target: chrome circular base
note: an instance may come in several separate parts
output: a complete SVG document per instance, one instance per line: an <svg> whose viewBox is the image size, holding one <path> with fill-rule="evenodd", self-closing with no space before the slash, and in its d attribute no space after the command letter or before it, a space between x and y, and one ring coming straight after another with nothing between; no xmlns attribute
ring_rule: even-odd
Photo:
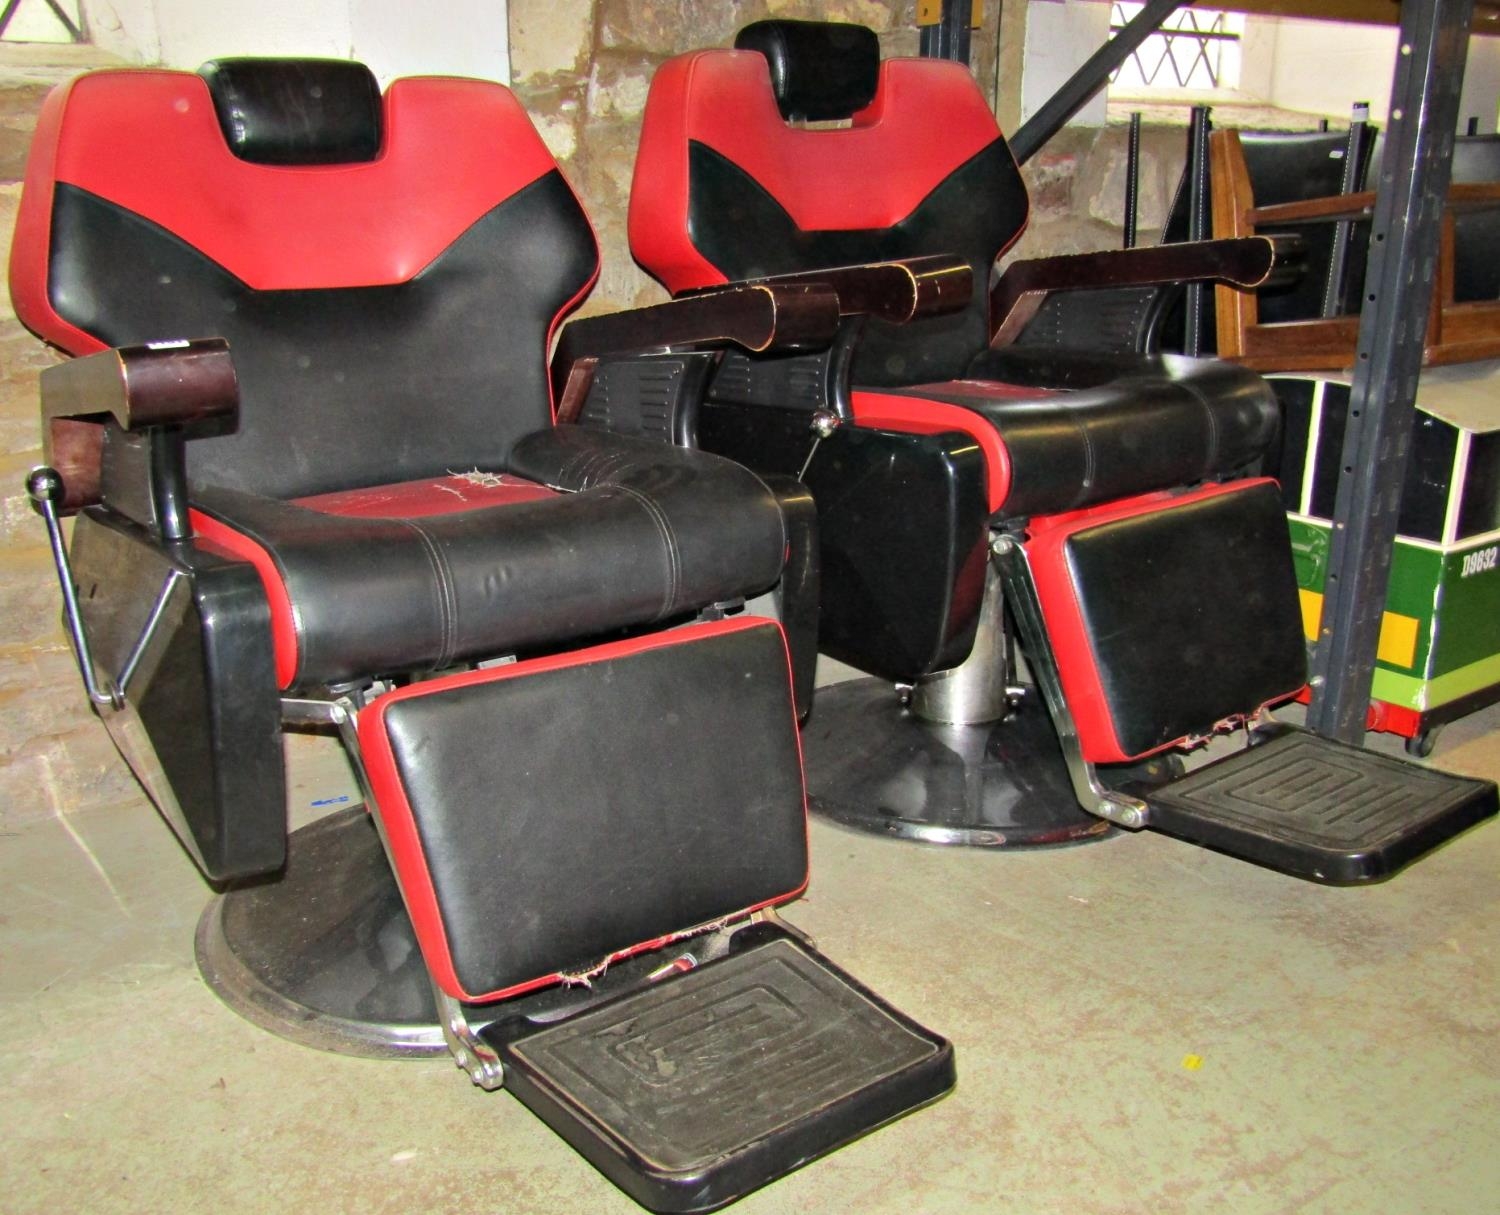
<svg viewBox="0 0 1500 1215"><path fill-rule="evenodd" d="M808 789L813 812L855 829L936 844L996 848L1059 846L1100 840L1112 833L1111 825L1080 808L1053 727L1039 695L1029 690L1013 713L997 723L953 725L923 721L901 705L892 686L877 679L861 679L819 688L802 740Z"/></svg>
<svg viewBox="0 0 1500 1215"><path fill-rule="evenodd" d="M316 821L290 835L287 866L280 878L232 889L212 899L199 920L195 943L198 966L208 986L236 1012L266 1030L305 1045L344 1054L383 1058L425 1058L447 1053L428 977L398 890L372 822L360 805Z"/></svg>

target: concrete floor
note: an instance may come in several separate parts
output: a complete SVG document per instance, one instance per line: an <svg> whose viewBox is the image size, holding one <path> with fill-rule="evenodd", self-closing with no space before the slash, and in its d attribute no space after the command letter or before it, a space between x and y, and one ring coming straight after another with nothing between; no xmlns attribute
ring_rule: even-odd
<svg viewBox="0 0 1500 1215"><path fill-rule="evenodd" d="M1147 833L1063 851L1011 855L943 849L870 838L814 821L812 890L786 917L816 936L824 952L957 1044L960 1085L951 1096L744 1200L737 1213L1013 1211L1101 1215L1123 1212L1500 1212L1500 954L1500 825L1481 826L1385 885L1362 889L1319 888ZM261 1032L222 1006L197 977L192 928L209 892L142 796L26 822L0 837L0 1138L0 1210L11 1213L73 1211L630 1212L639 1210L510 1096L478 1091L447 1061L387 1063L320 1054ZM1433 758L1453 770L1500 775L1500 708L1449 727ZM291 782L297 811L351 789L341 758L324 739L295 739ZM10 782L5 799L38 797Z"/></svg>

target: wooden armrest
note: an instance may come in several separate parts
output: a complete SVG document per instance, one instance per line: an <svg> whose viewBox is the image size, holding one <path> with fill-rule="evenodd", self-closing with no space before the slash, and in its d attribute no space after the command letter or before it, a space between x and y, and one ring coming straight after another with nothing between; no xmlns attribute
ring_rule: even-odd
<svg viewBox="0 0 1500 1215"><path fill-rule="evenodd" d="M68 360L45 369L40 378L44 460L61 474L66 491L60 507L67 512L98 501L103 430L99 423L110 417L124 430L137 431L156 426L184 425L212 418L236 415L239 403L238 384L228 345L223 339L211 338L116 348Z"/></svg>
<svg viewBox="0 0 1500 1215"><path fill-rule="evenodd" d="M1374 191L1366 190L1344 195L1335 195L1251 208L1245 216L1251 226L1260 227L1283 223L1305 222L1322 219L1334 220L1368 218L1373 212L1376 196ZM1500 183L1457 183L1450 186L1447 197L1447 210L1460 213L1492 209L1500 204Z"/></svg>
<svg viewBox="0 0 1500 1215"><path fill-rule="evenodd" d="M1186 281L1217 281L1248 289L1262 284L1293 249L1293 243L1276 238L1254 236L1220 240L1196 241L1011 262L991 292L992 348L1013 342L1038 309L1047 294L1051 291L1163 285Z"/></svg>
<svg viewBox="0 0 1500 1215"><path fill-rule="evenodd" d="M762 285L797 284L828 286L837 293L841 315L870 315L891 323L903 323L920 318L961 311L972 299L973 271L969 264L952 255L932 255L882 262L820 269L748 281Z"/></svg>
<svg viewBox="0 0 1500 1215"><path fill-rule="evenodd" d="M833 340L839 322L839 302L834 290L822 284L770 283L722 288L654 305L572 321L563 329L551 366L558 419L570 419L580 409L598 359L606 355L657 350L671 347L736 345L755 353L823 348Z"/></svg>

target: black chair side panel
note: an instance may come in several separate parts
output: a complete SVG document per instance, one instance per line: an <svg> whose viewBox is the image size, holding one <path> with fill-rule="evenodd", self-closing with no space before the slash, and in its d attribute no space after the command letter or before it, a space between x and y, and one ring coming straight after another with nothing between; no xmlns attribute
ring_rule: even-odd
<svg viewBox="0 0 1500 1215"><path fill-rule="evenodd" d="M168 552L136 528L94 509L78 516L71 558L83 615L100 669L118 677L168 576L175 570L181 579L152 642L145 649L122 710L101 710L106 726L137 777L205 876L218 881L270 873L284 864L286 845L285 773L280 728L280 702L271 661L269 610L259 577L248 563L221 560L182 544Z"/></svg>
<svg viewBox="0 0 1500 1215"><path fill-rule="evenodd" d="M915 435L845 426L821 442L802 477L817 506L821 589L818 649L823 653L881 678L904 682L960 662L972 647L984 579L988 520L984 459L972 440L960 435ZM798 475L814 441L804 412L733 406L709 402L700 409L699 432L701 445L765 474Z"/></svg>

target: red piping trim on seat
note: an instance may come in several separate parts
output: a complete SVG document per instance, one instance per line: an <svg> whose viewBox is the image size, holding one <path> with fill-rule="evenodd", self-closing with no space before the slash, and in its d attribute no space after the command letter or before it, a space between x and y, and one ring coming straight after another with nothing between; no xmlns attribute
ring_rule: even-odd
<svg viewBox="0 0 1500 1215"><path fill-rule="evenodd" d="M786 645L779 623L768 618L746 617L699 624L648 636L427 681L380 696L361 712L357 728L361 753L400 888L428 969L442 990L453 998L475 1003L497 1001L562 981L559 971L491 992L470 993L461 985L453 965L446 930L416 824L385 725L385 712L400 701L453 689L523 677L577 665L608 661L692 641L766 626L775 627ZM608 963L657 948L687 936L702 926L692 926L610 953ZM795 889L747 907L735 914L746 915L797 897L807 888L807 874ZM804 830L806 831L806 794L803 788ZM800 736L797 741L800 768Z"/></svg>
<svg viewBox="0 0 1500 1215"><path fill-rule="evenodd" d="M446 476L309 496L292 500L294 505L327 514L345 517L384 519L429 517L545 499L557 496L558 491L510 474L476 474L468 476L456 474Z"/></svg>
<svg viewBox="0 0 1500 1215"><path fill-rule="evenodd" d="M980 415L961 406L915 397L856 390L850 396L855 420L859 425L904 433L930 435L957 431L970 436L983 453L987 475L987 502L991 513L998 512L1003 506L1011 488L1011 465L1008 452L998 432Z"/></svg>
<svg viewBox="0 0 1500 1215"><path fill-rule="evenodd" d="M284 691L291 687L297 673L299 657L298 633L295 612L280 569L271 554L259 543L223 522L197 509L191 509L189 513L196 541L210 549L217 548L232 556L251 563L259 574L270 608L276 676L279 689Z"/></svg>
<svg viewBox="0 0 1500 1215"><path fill-rule="evenodd" d="M1064 546L1072 536L1099 525L1164 509L1187 505L1271 481L1268 477L1204 486L1186 493L1155 492L1053 516L1037 516L1031 521L1026 547L1046 629L1054 649L1065 699L1073 717L1085 759L1092 763L1129 762L1165 751L1184 740L1173 740L1138 754L1127 754L1121 745L1108 709L1093 643L1084 623Z"/></svg>

